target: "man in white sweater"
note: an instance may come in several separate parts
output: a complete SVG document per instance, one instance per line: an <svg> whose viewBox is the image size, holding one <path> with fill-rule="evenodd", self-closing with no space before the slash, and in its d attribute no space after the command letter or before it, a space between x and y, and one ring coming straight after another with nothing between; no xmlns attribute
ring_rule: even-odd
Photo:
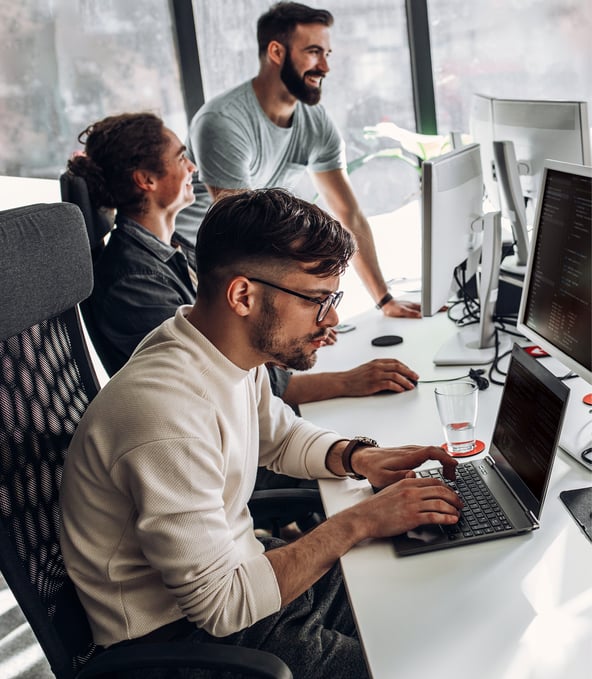
<svg viewBox="0 0 592 679"><path fill-rule="evenodd" d="M369 439L351 441L297 417L271 390L265 364L268 360L300 370L311 368L330 328L337 323L338 282L354 251L354 241L345 228L320 209L276 188L231 195L213 204L204 221L197 240L198 297L194 306L184 306L142 341L127 364L108 383L90 405L75 434L66 461L61 493L62 513L61 543L66 566L87 612L96 643L103 646L175 638L214 639L267 650L285 659L296 677L365 677L366 669L337 564L339 557L363 539L394 535L426 523L455 523L461 506L454 492L435 480L416 478L412 469L428 459L441 460L446 474L453 477L456 462L438 447L380 448ZM299 478L346 477L366 478L383 491L332 517L291 544L267 544L255 537L248 506L259 465Z"/></svg>

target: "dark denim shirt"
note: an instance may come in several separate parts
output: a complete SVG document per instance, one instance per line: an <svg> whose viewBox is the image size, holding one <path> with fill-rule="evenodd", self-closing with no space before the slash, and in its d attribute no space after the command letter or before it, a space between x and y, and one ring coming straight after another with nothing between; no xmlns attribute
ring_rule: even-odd
<svg viewBox="0 0 592 679"><path fill-rule="evenodd" d="M188 264L195 270L195 255L193 247L177 233L172 237L173 246L166 244L136 222L124 216L118 216L116 228L111 232L109 240L94 267L94 288L88 303L93 329L89 329L98 353L108 374L112 375L125 363L144 336L174 314L180 305L195 303L196 290L189 273ZM182 249L176 249L177 243Z"/></svg>

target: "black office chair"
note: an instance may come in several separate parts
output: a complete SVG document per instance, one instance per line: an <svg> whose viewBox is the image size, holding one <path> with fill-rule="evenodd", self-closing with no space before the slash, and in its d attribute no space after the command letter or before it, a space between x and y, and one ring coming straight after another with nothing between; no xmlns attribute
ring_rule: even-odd
<svg viewBox="0 0 592 679"><path fill-rule="evenodd" d="M60 176L60 186L62 201L73 204L78 206L82 214L88 238L93 266L105 248L106 237L114 227L115 212L111 210L95 208L91 202L86 180L65 170ZM112 366L107 365L110 354L109 349L97 327L88 298L80 302L79 307L85 325L93 345L107 372L111 376L115 370Z"/></svg>
<svg viewBox="0 0 592 679"><path fill-rule="evenodd" d="M186 643L146 644L100 651L94 646L87 618L73 585L65 570L59 544L59 512L58 495L64 459L73 433L81 417L99 388L89 357L76 305L90 294L92 287L92 268L89 244L80 210L71 204L34 205L0 212L0 434L0 570L35 633L57 679L83 679L141 668L197 668L271 679L290 679L293 675L283 662L270 653L227 645Z"/></svg>
<svg viewBox="0 0 592 679"><path fill-rule="evenodd" d="M85 179L75 175L68 171L64 171L59 177L62 202L72 203L78 206L82 213L88 236L93 262L97 259L104 248L106 235L114 228L115 211L101 208L97 210L91 202L87 185Z"/></svg>

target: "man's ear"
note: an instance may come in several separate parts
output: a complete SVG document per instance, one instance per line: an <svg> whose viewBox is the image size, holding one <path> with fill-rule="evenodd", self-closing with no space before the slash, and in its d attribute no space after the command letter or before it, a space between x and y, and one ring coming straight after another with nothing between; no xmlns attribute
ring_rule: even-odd
<svg viewBox="0 0 592 679"><path fill-rule="evenodd" d="M238 316L247 316L253 311L254 303L253 287L249 279L243 276L237 276L230 281L227 288L226 297L230 307Z"/></svg>
<svg viewBox="0 0 592 679"><path fill-rule="evenodd" d="M141 190L146 191L154 191L155 187L155 182L153 173L145 170L137 169L132 172L132 178L134 182Z"/></svg>
<svg viewBox="0 0 592 679"><path fill-rule="evenodd" d="M268 43L267 49L267 56L270 61L274 64L278 66L284 65L283 64L287 49L283 44L277 41L273 40Z"/></svg>

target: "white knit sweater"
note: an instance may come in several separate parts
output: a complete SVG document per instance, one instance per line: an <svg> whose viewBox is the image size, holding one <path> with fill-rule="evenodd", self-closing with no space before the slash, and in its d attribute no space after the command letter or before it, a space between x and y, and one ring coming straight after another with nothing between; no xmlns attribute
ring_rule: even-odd
<svg viewBox="0 0 592 679"><path fill-rule="evenodd" d="M322 430L301 418L271 393L266 369L246 371L233 364L184 318L190 307L181 307L173 318L165 322L142 342L126 366L107 383L90 405L72 440L65 466L61 492L62 518L61 544L68 573L74 581L89 618L95 642L104 646L143 635L183 616L215 635L224 636L250 625L280 608L280 595L275 575L254 534L247 504L253 490L258 463L292 476L307 478L331 477L324 464L327 449L342 436Z"/></svg>

